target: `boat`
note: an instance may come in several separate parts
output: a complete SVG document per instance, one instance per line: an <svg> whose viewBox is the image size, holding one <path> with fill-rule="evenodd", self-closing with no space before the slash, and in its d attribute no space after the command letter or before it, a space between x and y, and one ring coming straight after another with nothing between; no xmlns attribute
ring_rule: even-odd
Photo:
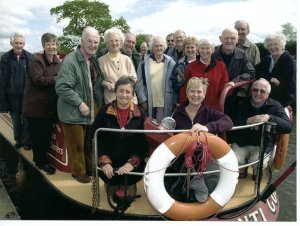
<svg viewBox="0 0 300 226"><path fill-rule="evenodd" d="M172 215L165 214L165 211L160 212L155 205L152 195L146 192L148 185L154 187L153 182L147 184L147 166L153 162L152 159L157 153L160 146L171 139L178 140L176 135L185 136L189 136L189 131L185 130L180 131L176 130L165 129L163 124L149 117L145 122L145 130L140 131L109 129L101 128L96 131L95 137L106 131L115 132L144 132L150 145L149 155L147 159L147 164L145 172L130 172L126 177L133 175L140 175L145 178L137 183L137 194L133 199L126 196L120 201L115 201L108 196L102 180L97 176L100 169L97 164L97 150L94 148L94 159L93 178L92 183L84 184L78 182L71 176L61 123L58 122L55 126L51 147L49 154L50 163L57 169L55 175L48 175L36 167L32 159L32 151L25 150L22 148L18 150L12 147L14 143L11 119L9 113L0 113L0 144L2 149L3 143L10 145L15 152L20 156L21 162L25 162L38 172L51 188L63 198L75 203L79 208L90 209L91 219L103 219L103 215L108 217L105 219L144 220L190 220L190 218L177 218ZM294 170L296 163L292 164L284 174L272 183L272 162L274 158L276 148L274 152L262 156L258 161L241 166L238 168L248 168L248 178L232 180L233 188L232 194L229 194L225 203L203 215L197 216L191 220L216 221L276 221L280 210L279 198L275 188ZM263 126L265 132L273 132L272 125L260 123L259 124L235 127L231 130L248 129L255 126ZM256 163L260 164L256 181L251 180L252 171L250 166ZM169 176L178 177L187 175L182 173L168 174L163 171L162 176L167 177ZM263 159L267 157L271 159L268 167L264 169L262 167ZM204 208L213 208L211 203L204 203ZM158 184L160 191L164 191L164 184ZM193 208L190 203L183 203L190 208ZM97 139L94 139L95 143L93 147L97 147ZM213 139L222 139L215 136L213 135ZM221 157L225 156L228 152L224 152ZM205 174L214 173L217 171L212 171ZM190 175L196 175L196 173L190 173ZM236 167L235 176L238 172ZM226 190L223 183L222 188Z"/></svg>

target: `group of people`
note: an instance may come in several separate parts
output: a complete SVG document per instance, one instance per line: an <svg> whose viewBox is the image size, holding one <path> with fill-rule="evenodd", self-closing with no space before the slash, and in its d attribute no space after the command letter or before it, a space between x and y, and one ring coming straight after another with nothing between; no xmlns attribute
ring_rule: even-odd
<svg viewBox="0 0 300 226"><path fill-rule="evenodd" d="M216 47L210 40L187 36L183 30L177 30L166 37L168 48L163 37L155 36L141 44L141 54L135 50L136 38L130 31L124 35L118 28L110 28L104 33L105 49L98 50L100 36L96 28L86 27L83 32L77 49L65 57L61 63L57 56L57 38L54 34L44 33L41 40L44 51L33 55L23 49L26 41L21 34L15 33L11 36L12 49L1 57L0 92L0 112L10 112L14 127L15 148L33 149L33 160L37 166L49 174L54 174L55 170L49 163L47 157L54 123L59 119L62 123L72 177L83 184L91 182L92 152L92 139L97 128L142 129L146 117L150 116L160 121L165 117L173 117L176 122L176 129L190 129L194 132L204 131L217 134L230 130L234 125L240 125L271 121L276 122L278 133L290 133L291 124L284 108L289 106L294 101L295 95L296 69L294 60L285 49L286 40L283 34L279 33L268 35L263 43L270 53L261 60L257 46L246 39L250 31L247 21L237 21L234 28L225 28L219 37L221 45ZM122 175L134 170L143 171L148 146L144 135L121 133L104 133L98 136L98 145L99 165L102 169L100 176L108 187L113 187L113 192L124 185ZM249 158L247 151L252 153L252 147L258 144L252 140L253 136L249 134L236 141L234 150L240 163L245 163ZM254 81L251 88L234 90L226 99L225 113L219 111L219 98L225 86L234 86L238 81ZM127 181L129 186L134 185L142 177L134 176ZM205 189L206 193L215 185ZM274 138L269 141L274 146ZM259 133L253 129L250 133Z"/></svg>

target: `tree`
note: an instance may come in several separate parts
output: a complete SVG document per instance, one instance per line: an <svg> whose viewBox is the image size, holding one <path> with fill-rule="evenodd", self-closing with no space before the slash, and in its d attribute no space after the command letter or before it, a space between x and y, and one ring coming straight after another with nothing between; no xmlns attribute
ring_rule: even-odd
<svg viewBox="0 0 300 226"><path fill-rule="evenodd" d="M288 42L289 41L296 41L297 36L297 32L295 27L290 23L286 23L282 25L281 24L282 29L282 33L286 36Z"/></svg>
<svg viewBox="0 0 300 226"><path fill-rule="evenodd" d="M62 5L55 7L50 10L50 14L53 15L53 14L57 15L57 24L64 19L70 19L69 25L63 29L63 36L59 37L59 51L66 53L71 52L78 44L82 33L85 27L90 26L96 28L99 32L101 38L103 38L104 32L108 29L114 27L118 28L124 32L128 32L130 28L125 19L121 16L119 19L113 20L110 14L109 6L103 3L96 1L91 2L87 0L75 0L71 1L65 1Z"/></svg>

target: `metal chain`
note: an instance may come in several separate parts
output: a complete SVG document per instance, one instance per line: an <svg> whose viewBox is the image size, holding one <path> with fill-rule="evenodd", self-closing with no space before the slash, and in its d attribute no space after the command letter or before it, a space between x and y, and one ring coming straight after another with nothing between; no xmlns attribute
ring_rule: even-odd
<svg viewBox="0 0 300 226"><path fill-rule="evenodd" d="M92 214L94 214L97 208L97 194L96 177L96 169L97 171L95 164L95 153L94 155L95 149L95 145L93 141L92 142L92 163L93 161L92 168L92 189L91 187L92 191L92 205L91 210Z"/></svg>

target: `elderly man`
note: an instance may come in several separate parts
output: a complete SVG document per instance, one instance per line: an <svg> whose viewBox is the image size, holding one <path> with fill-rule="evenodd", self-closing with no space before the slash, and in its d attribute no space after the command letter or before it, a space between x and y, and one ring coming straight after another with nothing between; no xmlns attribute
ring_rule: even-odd
<svg viewBox="0 0 300 226"><path fill-rule="evenodd" d="M18 33L13 33L10 38L10 42L12 49L2 55L1 59L0 78L0 112L10 112L11 117L13 125L14 138L16 142L15 147L18 149L22 147L27 150L31 149L30 137L27 119L22 113L23 95L28 72L29 64L33 59L34 55L27 51L23 49L25 44L25 40L22 34Z"/></svg>
<svg viewBox="0 0 300 226"><path fill-rule="evenodd" d="M175 47L174 33L169 33L166 37L167 47L164 53L165 53L166 55L169 50L170 49Z"/></svg>
<svg viewBox="0 0 300 226"><path fill-rule="evenodd" d="M97 60L93 57L97 50L100 38L98 31L91 27L86 27L82 34L81 42L76 51L69 54L64 60L57 77L56 86L56 91L59 97L57 107L59 119L62 121L63 125L64 135L69 157L72 175L76 180L82 183L89 183L91 179L89 175L91 168L92 161L91 160L92 155L91 150L90 138L91 124L93 123L94 117L97 111L96 109L101 107L103 103L103 92L101 84L102 80L100 69Z"/></svg>
<svg viewBox="0 0 300 226"><path fill-rule="evenodd" d="M250 30L249 23L243 20L239 20L235 22L235 28L238 32L238 42L236 46L244 50L248 58L252 64L254 66L260 62L260 53L258 48L255 44L251 42L247 39L247 35L249 34Z"/></svg>
<svg viewBox="0 0 300 226"><path fill-rule="evenodd" d="M140 55L136 49L135 48L136 41L136 37L133 33L129 32L125 34L125 37L123 45L121 49L121 53L130 57L133 63L136 72L140 61ZM96 58L98 58L104 55L108 52L108 48L104 48L99 51L97 51L96 56Z"/></svg>
<svg viewBox="0 0 300 226"><path fill-rule="evenodd" d="M233 118L234 125L237 126L253 124L263 122L276 122L276 130L278 134L286 134L291 132L291 123L282 105L278 102L268 97L271 91L270 83L262 78L253 83L251 96L244 100L239 106ZM232 144L232 148L237 156L238 161L241 165L258 160L259 156L259 150L261 133L260 129L247 129L236 132L234 138L235 143ZM276 142L277 134L267 134L265 135L264 148L266 154L272 151ZM257 173L257 164L253 165L253 174L252 179L255 180ZM243 178L247 176L247 171L243 170L240 174L240 177Z"/></svg>
<svg viewBox="0 0 300 226"><path fill-rule="evenodd" d="M174 33L175 47L168 50L167 55L171 56L174 60L177 63L182 56L183 58L184 52L183 45L185 38L186 40L186 35L184 31L182 30L176 30Z"/></svg>
<svg viewBox="0 0 300 226"><path fill-rule="evenodd" d="M221 45L215 49L214 56L218 59L222 60L225 64L228 72L229 78L229 83L226 84L234 86L235 83L242 81L248 81L254 79L255 70L253 66L246 55L244 51L237 47L236 46L238 39L238 30L231 28L227 28L223 30L223 31L220 37ZM231 116L234 107L238 101L247 95L248 88L242 88L234 91L232 95L227 98L225 105L225 112ZM239 96L239 98L236 97Z"/></svg>

